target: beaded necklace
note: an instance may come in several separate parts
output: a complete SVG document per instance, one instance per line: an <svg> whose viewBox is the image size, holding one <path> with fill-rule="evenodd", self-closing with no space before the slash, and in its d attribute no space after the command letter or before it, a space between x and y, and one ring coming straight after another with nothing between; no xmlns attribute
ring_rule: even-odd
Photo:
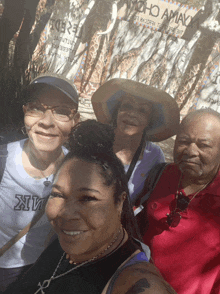
<svg viewBox="0 0 220 294"><path fill-rule="evenodd" d="M54 280L66 275L71 272L97 259L106 252L109 248L113 246L113 245L117 240L121 232L122 229L123 231L123 237L119 244L114 250L115 251L121 244L124 239L125 233L121 226L120 228L117 235L113 241L107 246L107 248L96 256L88 260L77 265L73 268L64 273L61 274L56 276L55 275L66 253L64 252L60 259L56 268L52 275L48 280L44 280L41 285L41 282L38 283L39 289L33 294L39 294L37 293L45 294L44 289L48 288L49 287L51 282Z"/></svg>

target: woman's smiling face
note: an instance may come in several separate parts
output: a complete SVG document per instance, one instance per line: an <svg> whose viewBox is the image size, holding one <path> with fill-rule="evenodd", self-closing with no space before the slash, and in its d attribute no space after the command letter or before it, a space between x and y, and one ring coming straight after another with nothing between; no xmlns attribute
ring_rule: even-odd
<svg viewBox="0 0 220 294"><path fill-rule="evenodd" d="M121 132L126 134L129 135L133 135L141 133L143 133L143 131L148 125L150 121L151 115L152 107L149 103L144 100L140 98L135 97L126 95L125 97L122 97L122 99L120 107L118 111L117 120L117 127Z"/></svg>
<svg viewBox="0 0 220 294"><path fill-rule="evenodd" d="M34 117L29 115L25 110L26 106L23 107L25 114L24 121L28 136L33 147L39 151L52 152L55 150L60 148L68 138L68 136L73 126L78 122L79 118L79 114L77 112L70 120L65 122L56 120L52 114L51 110L47 110L42 117ZM49 106L65 106L71 109L75 109L75 106L69 97L60 91L54 88L50 88L49 90L46 90L38 95L34 101Z"/></svg>
<svg viewBox="0 0 220 294"><path fill-rule="evenodd" d="M115 190L114 185L108 187L105 183L105 180L101 174L101 167L94 163L87 162L77 158L73 158L64 163L56 176L51 195L47 203L46 212L49 220L58 235L60 244L63 250L72 256L75 262L81 262L92 258L102 252L112 241L119 231L121 224L120 216L122 209L123 201L115 205L114 196Z"/></svg>

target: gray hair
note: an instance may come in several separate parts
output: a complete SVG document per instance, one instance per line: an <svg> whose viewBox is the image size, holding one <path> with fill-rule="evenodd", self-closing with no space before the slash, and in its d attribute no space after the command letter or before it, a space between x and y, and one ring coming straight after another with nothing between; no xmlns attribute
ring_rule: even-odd
<svg viewBox="0 0 220 294"><path fill-rule="evenodd" d="M195 117L202 118L205 114L210 115L216 117L219 121L220 123L220 113L219 113L216 111L210 108L202 108L204 109L199 109L191 112L186 115L183 119L181 123L181 125L184 123L188 122L188 120L190 120L194 118Z"/></svg>

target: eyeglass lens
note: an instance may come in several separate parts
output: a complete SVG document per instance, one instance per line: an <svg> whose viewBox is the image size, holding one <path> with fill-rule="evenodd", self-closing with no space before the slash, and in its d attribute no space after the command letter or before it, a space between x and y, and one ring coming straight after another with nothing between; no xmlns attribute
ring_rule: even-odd
<svg viewBox="0 0 220 294"><path fill-rule="evenodd" d="M27 103L26 108L26 114L30 116L37 117L42 117L46 110L49 109L51 110L53 115L56 120L63 121L69 121L72 117L74 113L74 110L68 107L64 106L59 106L51 107L45 106L39 103L34 103L29 102L31 103Z"/></svg>
<svg viewBox="0 0 220 294"><path fill-rule="evenodd" d="M185 196L180 192L178 195L177 202L177 208L181 210L182 211L184 211L188 207L190 200L189 198Z"/></svg>
<svg viewBox="0 0 220 294"><path fill-rule="evenodd" d="M178 226L179 223L181 219L181 215L177 212L171 212L171 213L167 215L167 222L170 227L174 227Z"/></svg>

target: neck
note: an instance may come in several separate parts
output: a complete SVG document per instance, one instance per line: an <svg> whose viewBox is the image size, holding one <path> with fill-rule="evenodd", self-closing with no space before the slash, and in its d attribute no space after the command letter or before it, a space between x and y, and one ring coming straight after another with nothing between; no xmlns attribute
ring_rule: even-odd
<svg viewBox="0 0 220 294"><path fill-rule="evenodd" d="M136 151L140 144L142 137L142 133L137 134L133 135L129 135L122 133L116 129L115 134L114 151L115 153L124 164L129 164L131 161Z"/></svg>
<svg viewBox="0 0 220 294"><path fill-rule="evenodd" d="M214 178L216 174L212 176L204 178L199 178L201 179L195 178L196 179L190 178L188 177L183 174L181 177L180 182L180 187L185 190L186 195L188 195L196 192L201 189L203 190L205 187L209 185L209 184Z"/></svg>
<svg viewBox="0 0 220 294"><path fill-rule="evenodd" d="M115 132L115 137L114 148L117 148L118 150L118 151L123 149L128 150L137 149L141 141L142 137L143 134L141 133L136 134L132 135L129 135L122 132L119 131L121 130L116 129Z"/></svg>
<svg viewBox="0 0 220 294"><path fill-rule="evenodd" d="M64 155L63 154L62 147L52 152L43 151L37 150L30 140L28 140L25 145L24 147L24 151L26 154L32 166L37 169L41 170L45 170L52 164L60 162Z"/></svg>

